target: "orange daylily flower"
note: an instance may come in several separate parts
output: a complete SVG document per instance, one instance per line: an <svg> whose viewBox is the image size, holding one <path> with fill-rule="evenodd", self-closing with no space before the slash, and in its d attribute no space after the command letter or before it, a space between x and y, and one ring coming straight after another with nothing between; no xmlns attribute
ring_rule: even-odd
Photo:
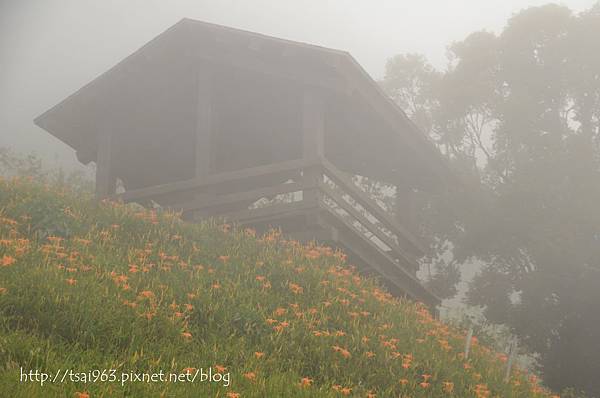
<svg viewBox="0 0 600 398"><path fill-rule="evenodd" d="M303 377L300 382L300 386L304 388L306 388L312 385L313 381L314 380L307 377Z"/></svg>
<svg viewBox="0 0 600 398"><path fill-rule="evenodd" d="M146 319L150 321L156 314L152 312L147 312L143 314L142 314Z"/></svg>
<svg viewBox="0 0 600 398"><path fill-rule="evenodd" d="M4 255L2 259L1 264L3 266L9 266L13 264L16 261L14 257L6 255Z"/></svg>
<svg viewBox="0 0 600 398"><path fill-rule="evenodd" d="M256 374L253 372L248 372L243 374L243 376L247 379L251 381L255 381L256 379Z"/></svg>
<svg viewBox="0 0 600 398"><path fill-rule="evenodd" d="M321 254L318 250L313 249L306 251L305 255L307 258L313 260L319 258Z"/></svg>
<svg viewBox="0 0 600 398"><path fill-rule="evenodd" d="M255 351L254 356L258 359L262 358L265 354L264 352L256 352Z"/></svg>
<svg viewBox="0 0 600 398"><path fill-rule="evenodd" d="M190 339L192 338L192 334L191 333L186 331L181 333L182 337L184 337L186 339Z"/></svg>
<svg viewBox="0 0 600 398"><path fill-rule="evenodd" d="M280 316L284 315L287 311L287 309L279 307L274 312L274 313L276 316Z"/></svg>
<svg viewBox="0 0 600 398"><path fill-rule="evenodd" d="M227 394L227 398L240 398L241 396L241 394L236 392L228 392Z"/></svg>
<svg viewBox="0 0 600 398"><path fill-rule="evenodd" d="M227 367L220 365L214 365L214 368L218 371L216 372L222 373L226 371L227 369Z"/></svg>
<svg viewBox="0 0 600 398"><path fill-rule="evenodd" d="M90 398L90 397L89 393L85 392L76 392L75 395L76 398Z"/></svg>
<svg viewBox="0 0 600 398"><path fill-rule="evenodd" d="M125 300L124 299L123 304L128 306L132 308L138 307L136 306L139 305L135 302L131 302L127 300Z"/></svg>
<svg viewBox="0 0 600 398"><path fill-rule="evenodd" d="M344 358L349 358L351 355L349 351L341 347L337 346L333 346L332 348L335 352L339 352Z"/></svg>
<svg viewBox="0 0 600 398"><path fill-rule="evenodd" d="M66 278L66 282L70 285L75 285L77 282L77 280L72 278L68 278L67 280Z"/></svg>

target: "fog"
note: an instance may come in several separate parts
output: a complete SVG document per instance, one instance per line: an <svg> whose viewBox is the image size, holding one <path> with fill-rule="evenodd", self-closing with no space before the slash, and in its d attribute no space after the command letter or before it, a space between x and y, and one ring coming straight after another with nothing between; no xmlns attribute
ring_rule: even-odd
<svg viewBox="0 0 600 398"><path fill-rule="evenodd" d="M342 249L349 265L380 278L391 294L422 302L445 322L452 322L485 338L500 353L521 357L519 366L542 376L543 384L557 392L571 386L600 397L600 384L594 372L600 367L600 149L600 0L568 0L552 5L548 0L364 1L332 0L289 1L107 0L0 0L0 167L19 169L2 175L26 175L91 195L93 170L81 164L95 162L95 199L113 198L154 208L152 214L171 208L187 222L210 218L233 221L250 235L266 233L274 225L292 238ZM160 34L159 38L100 79L95 79ZM324 47L310 46L259 36L237 29ZM17 261L0 250L1 267ZM88 172L89 181L75 173L44 173L59 170ZM304 292L300 285L288 283L295 295ZM11 207L0 202L0 216ZM15 288L0 286L0 296ZM34 153L22 163L13 159ZM70 207L60 210L71 217Z"/></svg>
<svg viewBox="0 0 600 398"><path fill-rule="evenodd" d="M43 158L48 167L75 167L79 164L69 148L33 124L32 119L65 98L179 20L186 17L248 30L270 35L349 51L374 78L381 78L387 58L399 53L415 52L425 54L436 67L444 68L446 48L451 42L461 40L471 32L482 29L496 31L501 30L509 16L525 7L545 4L542 0L512 0L492 1L464 0L449 2L434 0L403 2L392 0L368 1L251 1L175 1L137 0L123 1L63 0L59 1L41 0L1 0L0 5L0 147L10 147L21 153L34 151ZM560 2L575 11L587 8L593 4L594 0L571 0Z"/></svg>

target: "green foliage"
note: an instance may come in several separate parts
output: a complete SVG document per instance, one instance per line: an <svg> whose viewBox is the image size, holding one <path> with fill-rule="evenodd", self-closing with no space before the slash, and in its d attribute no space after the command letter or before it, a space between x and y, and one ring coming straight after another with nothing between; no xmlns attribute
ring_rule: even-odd
<svg viewBox="0 0 600 398"><path fill-rule="evenodd" d="M15 154L10 148L0 147L0 176L7 177L19 176L22 177L33 178L38 181L43 181L50 184L74 191L80 192L84 194L90 194L93 190L93 180L88 172L81 170L66 172L61 169L54 169L50 170L44 166L40 158L34 154L23 155Z"/></svg>
<svg viewBox="0 0 600 398"><path fill-rule="evenodd" d="M481 272L472 281L468 295L468 303L484 306L489 321L509 325L533 351L539 352L546 382L556 389L572 386L596 395L600 394L597 371L600 367L600 321L598 308L600 294L600 130L600 3L585 12L574 14L566 7L555 5L529 8L512 17L502 33L476 32L450 47L449 68L442 73L434 71L425 59L414 56L395 58L403 63L392 62L383 84L395 99L399 91L413 96L420 107L413 117L431 136L462 176L464 184L457 192L431 200L424 208L424 217L438 235L438 242L452 242L450 266L456 266L475 260L482 264ZM429 87L426 99L413 87Z"/></svg>
<svg viewBox="0 0 600 398"><path fill-rule="evenodd" d="M465 334L436 320L419 304L393 298L371 280L361 277L344 263L344 255L329 248L284 240L276 231L257 238L252 230L243 230L213 223L185 224L174 214L143 210L138 207L109 202L101 203L57 188L20 178L0 181L0 392L10 397L119 396L194 396L257 397L360 396L463 397L468 396L545 397L549 395L522 371L514 370L509 382L504 382L504 357L475 342L468 360L463 357ZM119 376L123 372L181 372L187 368L211 368L224 367L231 373L231 385L226 387L219 383L158 383L77 382L51 383L19 382L20 368L52 372L69 369L80 372L96 369L116 369Z"/></svg>

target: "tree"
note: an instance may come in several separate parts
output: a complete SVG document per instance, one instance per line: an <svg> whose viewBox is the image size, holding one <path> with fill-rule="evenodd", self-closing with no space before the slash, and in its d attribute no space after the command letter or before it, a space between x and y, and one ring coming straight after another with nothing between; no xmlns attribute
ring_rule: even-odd
<svg viewBox="0 0 600 398"><path fill-rule="evenodd" d="M437 247L451 250L452 260L457 266L473 259L482 263L481 270L471 283L467 296L469 304L483 305L488 320L509 325L528 347L540 354L540 362L546 383L556 389L572 386L600 396L600 381L596 377L600 362L600 38L600 3L583 13L574 14L566 7L551 5L526 9L512 17L501 34L477 32L449 48L449 66L443 73L435 71L422 56L396 56L390 61L382 85L431 137L466 181L463 191L429 201L422 216L446 245Z"/></svg>

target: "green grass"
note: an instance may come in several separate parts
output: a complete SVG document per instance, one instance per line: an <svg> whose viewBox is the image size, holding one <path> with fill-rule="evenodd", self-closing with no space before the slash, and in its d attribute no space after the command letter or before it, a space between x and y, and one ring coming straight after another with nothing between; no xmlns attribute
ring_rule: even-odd
<svg viewBox="0 0 600 398"><path fill-rule="evenodd" d="M288 241L274 232L258 238L251 230L240 230L213 223L183 224L175 214L153 212L115 203L96 204L91 199L23 179L0 181L0 396L21 397L123 397L204 397L308 397L312 396L441 397L545 397L549 395L525 374L514 370L509 383L503 380L506 359L476 342L467 361L463 356L465 334L436 321L420 304L393 299L373 280L360 277L344 261L344 255L331 249ZM70 369L77 373L105 369L116 377L128 372L182 372L187 368L225 367L230 376L230 386L214 382L179 383L98 381L94 382L20 382L20 369L44 371L52 375Z"/></svg>

